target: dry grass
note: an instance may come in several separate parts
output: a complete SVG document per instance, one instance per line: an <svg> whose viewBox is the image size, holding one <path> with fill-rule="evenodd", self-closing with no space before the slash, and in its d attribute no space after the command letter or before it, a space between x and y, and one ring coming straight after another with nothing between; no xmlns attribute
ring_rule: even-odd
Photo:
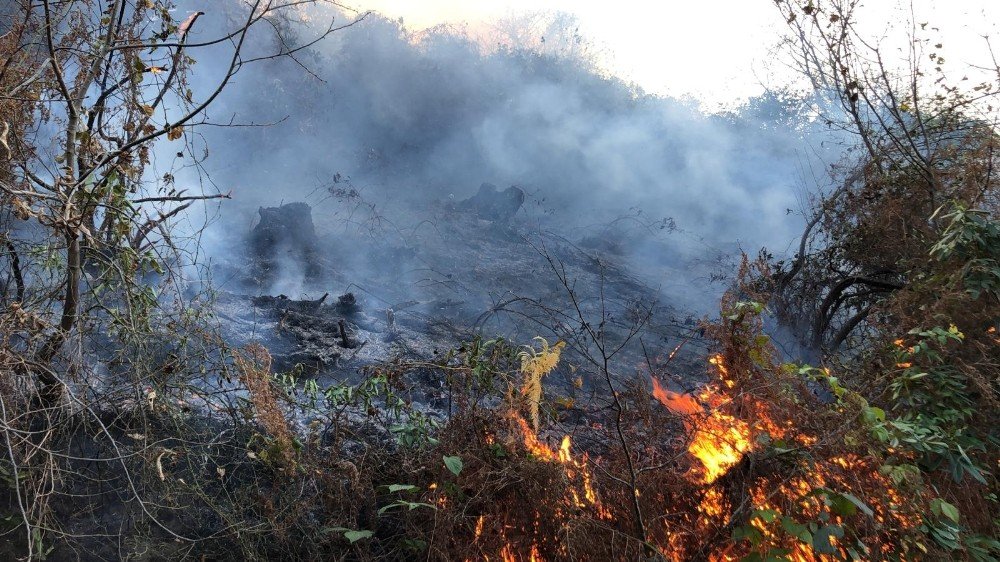
<svg viewBox="0 0 1000 562"><path fill-rule="evenodd" d="M270 353L262 345L254 343L248 345L234 353L233 359L238 371L239 379L246 389L253 405L256 421L262 427L269 438L273 440L273 446L268 449L278 456L275 460L288 466L293 460L293 434L283 411L277 399L273 386L271 369L272 361Z"/></svg>

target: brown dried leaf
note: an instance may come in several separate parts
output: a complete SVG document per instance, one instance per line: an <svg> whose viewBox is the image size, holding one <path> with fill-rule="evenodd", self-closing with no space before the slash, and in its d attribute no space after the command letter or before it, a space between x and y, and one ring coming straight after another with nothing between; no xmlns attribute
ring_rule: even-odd
<svg viewBox="0 0 1000 562"><path fill-rule="evenodd" d="M9 156L10 150L7 139L9 131L9 125L5 120L3 123L2 131L0 131L0 146L1 144Z"/></svg>

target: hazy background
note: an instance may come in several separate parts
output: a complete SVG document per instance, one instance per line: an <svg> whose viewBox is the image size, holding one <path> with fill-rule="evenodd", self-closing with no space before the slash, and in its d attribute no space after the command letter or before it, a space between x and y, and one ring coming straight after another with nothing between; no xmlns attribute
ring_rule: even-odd
<svg viewBox="0 0 1000 562"><path fill-rule="evenodd" d="M533 15L507 19L490 40L459 25L412 32L403 23L374 14L291 60L264 62L243 68L208 115L212 123L239 127L200 127L194 137L195 151L178 158L169 142L158 146L158 158L174 162L176 184L233 193L233 200L206 211L213 220L201 241L209 257L230 258L255 219L257 207L296 201L311 203L319 230L352 230L356 256L364 256L373 216L383 220L381 234L396 236L428 218L427 210L471 197L482 182L522 187L529 197L519 218L539 230L554 229L571 240L607 238L622 246L635 271L648 273L670 298L712 303L724 287L707 281L742 249L752 253L764 245L780 255L802 227L806 196L847 141L811 119L810 104L787 92L760 94L727 111L707 112L694 101L650 94L640 86L609 74L572 15ZM196 68L195 92L207 90L228 59L221 47L217 55L202 56ZM309 12L306 24L286 28L304 39L332 17L346 24L355 18L353 13ZM223 10L203 15L196 40L209 38L227 26L227 13ZM280 48L268 32L254 35L251 51L262 55ZM670 266L671 279L661 279L660 265ZM195 212L190 224L197 225L206 218ZM377 270L381 263L353 263Z"/></svg>

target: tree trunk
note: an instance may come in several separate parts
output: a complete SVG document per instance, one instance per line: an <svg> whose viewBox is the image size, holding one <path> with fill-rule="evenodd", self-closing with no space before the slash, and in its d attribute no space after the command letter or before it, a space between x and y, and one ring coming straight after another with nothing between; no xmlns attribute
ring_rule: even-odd
<svg viewBox="0 0 1000 562"><path fill-rule="evenodd" d="M55 402L61 394L62 383L52 370L52 361L62 348L76 323L79 307L81 271L81 247L79 236L71 232L66 234L67 249L66 254L67 261L66 270L66 289L60 323L57 331L50 336L36 356L39 372L40 394L43 401L49 405Z"/></svg>

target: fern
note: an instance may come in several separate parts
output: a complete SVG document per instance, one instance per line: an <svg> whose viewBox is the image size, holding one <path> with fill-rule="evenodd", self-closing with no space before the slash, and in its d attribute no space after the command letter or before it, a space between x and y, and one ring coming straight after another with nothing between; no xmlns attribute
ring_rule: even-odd
<svg viewBox="0 0 1000 562"><path fill-rule="evenodd" d="M540 423L539 407L542 395L542 377L550 373L557 365L565 342L561 341L550 347L548 341L541 337L533 338L540 342L541 349L537 350L531 346L525 346L526 350L518 354L521 362L521 372L524 378L521 393L527 400L529 416L534 430L538 431Z"/></svg>

